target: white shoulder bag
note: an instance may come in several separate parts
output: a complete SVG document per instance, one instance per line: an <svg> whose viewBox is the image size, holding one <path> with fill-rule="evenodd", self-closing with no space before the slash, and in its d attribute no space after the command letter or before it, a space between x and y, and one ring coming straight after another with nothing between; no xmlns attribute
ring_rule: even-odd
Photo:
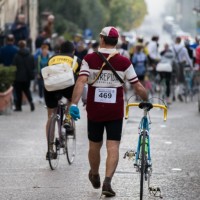
<svg viewBox="0 0 200 200"><path fill-rule="evenodd" d="M44 81L44 85L46 90L49 91L55 91L64 89L69 87L75 84L74 74L73 71L73 67L75 66L77 59L77 57L74 57L72 66L70 66L66 63L64 63L48 66L44 67L41 71Z"/></svg>

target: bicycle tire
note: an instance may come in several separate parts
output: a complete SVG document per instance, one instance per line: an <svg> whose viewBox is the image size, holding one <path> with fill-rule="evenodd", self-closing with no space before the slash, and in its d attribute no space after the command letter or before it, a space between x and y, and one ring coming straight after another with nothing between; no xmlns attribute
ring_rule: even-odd
<svg viewBox="0 0 200 200"><path fill-rule="evenodd" d="M51 169L54 170L57 168L59 160L60 152L59 135L59 120L57 114L53 114L50 120L48 132L48 149L49 159L48 157L49 164ZM52 157L50 156L52 152L53 149L53 152Z"/></svg>
<svg viewBox="0 0 200 200"><path fill-rule="evenodd" d="M71 125L73 130L71 134L66 134L66 145L65 147L67 160L70 165L74 162L75 157L76 153L76 129L75 122L71 117Z"/></svg>
<svg viewBox="0 0 200 200"><path fill-rule="evenodd" d="M142 134L141 143L142 141L140 156L141 161L140 178L140 200L143 200L143 192L144 182L144 178L146 166L146 160L147 162L146 158L145 147L146 143L145 145L146 139L146 131L143 131Z"/></svg>

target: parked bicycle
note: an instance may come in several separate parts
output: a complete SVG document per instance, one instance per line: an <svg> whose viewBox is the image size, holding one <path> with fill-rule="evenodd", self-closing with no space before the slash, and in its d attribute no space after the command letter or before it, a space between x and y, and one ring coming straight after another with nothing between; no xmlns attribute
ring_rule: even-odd
<svg viewBox="0 0 200 200"><path fill-rule="evenodd" d="M150 194L156 197L158 197L162 198L162 196L161 191L159 187L151 187L150 184L150 180L152 173L152 161L150 147L150 125L151 123L149 115L149 111L153 108L160 108L164 110L164 121L166 121L167 115L167 109L166 105L157 104L153 104L149 102L142 102L140 103L128 103L126 107L126 117L124 118L128 119L129 113L129 108L133 106L139 107L139 108L144 110L144 113L139 125L139 136L138 140L137 151L131 150L126 152L124 156L124 158L128 157L129 159L132 158L132 160L135 156L134 166L136 169L136 171L140 173L140 200L144 199L143 198L144 185L144 181L148 181L148 189Z"/></svg>
<svg viewBox="0 0 200 200"><path fill-rule="evenodd" d="M63 123L67 106L66 108L66 103L64 103L64 99L60 99L62 100L59 100L56 112L51 116L48 133L48 154L50 155L48 160L51 169L54 170L58 165L60 155L65 155L65 153L69 164L72 164L74 160L76 152L76 129L74 120L71 117L71 129L70 131L63 128Z"/></svg>

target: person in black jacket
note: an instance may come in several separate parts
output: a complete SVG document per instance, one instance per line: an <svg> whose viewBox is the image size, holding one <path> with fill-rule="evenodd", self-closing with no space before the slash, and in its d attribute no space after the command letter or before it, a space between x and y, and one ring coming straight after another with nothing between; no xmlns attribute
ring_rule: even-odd
<svg viewBox="0 0 200 200"><path fill-rule="evenodd" d="M25 21L25 15L23 14L19 14L17 17L16 21L13 24L11 28L11 31L14 36L15 40L15 44L17 45L21 39L22 40L28 41L29 35L29 28Z"/></svg>
<svg viewBox="0 0 200 200"><path fill-rule="evenodd" d="M34 58L26 47L26 41L22 40L20 41L19 42L19 52L15 55L13 64L17 67L16 76L14 84L14 86L16 93L17 98L16 102L16 106L15 111L22 111L22 92L24 92L30 104L30 107L31 111L34 111L35 107L32 100L32 97L30 89L30 83L32 79L33 81L34 75L34 68L35 70Z"/></svg>

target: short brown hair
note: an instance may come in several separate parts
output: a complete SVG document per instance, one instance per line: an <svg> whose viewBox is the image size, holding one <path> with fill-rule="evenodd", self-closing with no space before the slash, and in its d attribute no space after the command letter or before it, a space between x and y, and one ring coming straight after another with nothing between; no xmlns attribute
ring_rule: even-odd
<svg viewBox="0 0 200 200"><path fill-rule="evenodd" d="M26 41L24 40L20 40L18 43L19 48L25 48L26 46Z"/></svg>
<svg viewBox="0 0 200 200"><path fill-rule="evenodd" d="M100 35L100 38L101 36L104 40L105 44L113 46L116 46L118 42L118 38L114 38L106 36Z"/></svg>

